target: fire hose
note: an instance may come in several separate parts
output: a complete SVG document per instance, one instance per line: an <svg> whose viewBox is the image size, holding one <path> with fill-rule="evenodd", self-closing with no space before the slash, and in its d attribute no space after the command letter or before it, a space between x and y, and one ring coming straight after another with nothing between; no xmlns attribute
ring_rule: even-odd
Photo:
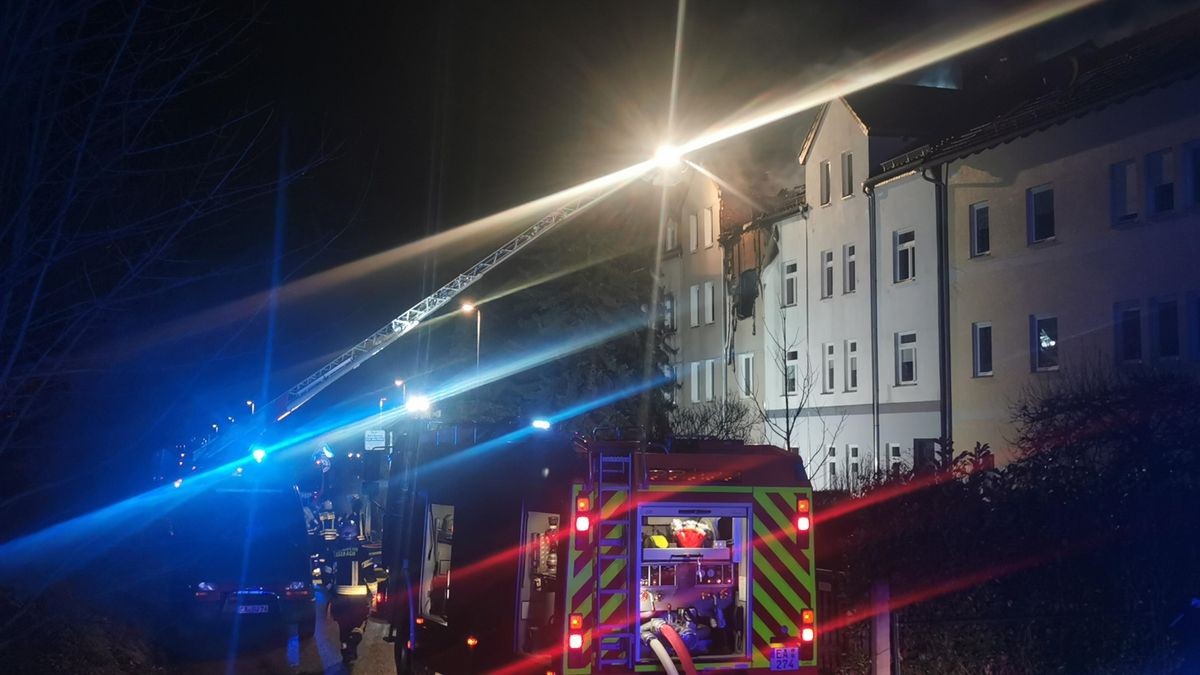
<svg viewBox="0 0 1200 675"><path fill-rule="evenodd" d="M655 653L668 675L679 675L679 671L659 637L665 638L678 657L685 675L698 675L687 647L677 631L666 621L659 619L654 619L642 625L641 639Z"/></svg>

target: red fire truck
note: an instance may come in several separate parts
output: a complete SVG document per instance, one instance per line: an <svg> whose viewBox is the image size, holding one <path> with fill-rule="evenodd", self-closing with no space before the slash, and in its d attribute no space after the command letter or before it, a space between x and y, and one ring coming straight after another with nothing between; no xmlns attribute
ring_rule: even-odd
<svg viewBox="0 0 1200 675"><path fill-rule="evenodd" d="M481 443L458 432L425 433L409 443L412 493L407 541L407 589L395 589L400 662L438 673L498 672L559 674L721 671L815 673L817 619L811 487L799 457L773 447L721 442L675 442L665 446L600 433L589 439L524 432Z"/></svg>

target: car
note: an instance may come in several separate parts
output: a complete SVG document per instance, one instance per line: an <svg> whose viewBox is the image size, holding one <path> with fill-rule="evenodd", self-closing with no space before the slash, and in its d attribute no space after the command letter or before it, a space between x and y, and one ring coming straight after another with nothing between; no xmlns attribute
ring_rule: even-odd
<svg viewBox="0 0 1200 675"><path fill-rule="evenodd" d="M296 624L302 637L311 635L315 626L315 608L311 554L300 501L294 490L249 485L221 485L190 499L167 516L168 555L173 572L172 595L175 617L192 628L224 627L238 618L258 624Z"/></svg>

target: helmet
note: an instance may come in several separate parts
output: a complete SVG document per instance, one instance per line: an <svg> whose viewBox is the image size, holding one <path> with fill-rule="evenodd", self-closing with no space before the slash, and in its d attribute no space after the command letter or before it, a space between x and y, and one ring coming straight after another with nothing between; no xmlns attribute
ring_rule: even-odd
<svg viewBox="0 0 1200 675"><path fill-rule="evenodd" d="M357 538L359 533L357 523L352 519L347 519L343 518L338 525L338 533L341 538L346 540Z"/></svg>

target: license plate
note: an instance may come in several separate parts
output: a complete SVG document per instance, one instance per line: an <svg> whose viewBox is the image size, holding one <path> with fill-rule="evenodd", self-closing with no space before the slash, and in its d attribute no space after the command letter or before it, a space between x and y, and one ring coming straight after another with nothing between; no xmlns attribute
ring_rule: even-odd
<svg viewBox="0 0 1200 675"><path fill-rule="evenodd" d="M238 614L265 614L270 612L270 605L239 605L236 610Z"/></svg>
<svg viewBox="0 0 1200 675"><path fill-rule="evenodd" d="M777 647L772 649L770 663L770 671L784 671L799 670L800 664L799 651L799 647Z"/></svg>

